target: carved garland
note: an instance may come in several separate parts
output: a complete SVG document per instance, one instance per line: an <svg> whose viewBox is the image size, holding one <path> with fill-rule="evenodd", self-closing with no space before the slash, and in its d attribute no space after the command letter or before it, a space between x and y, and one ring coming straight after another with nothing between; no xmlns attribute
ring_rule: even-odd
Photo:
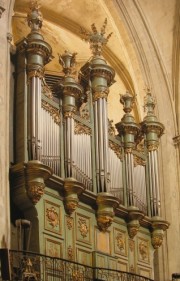
<svg viewBox="0 0 180 281"><path fill-rule="evenodd" d="M55 123L58 125L60 125L60 120L61 122L60 115L60 111L51 105L47 102L43 100L42 101L42 108L48 112L49 112L49 113L52 117L53 118Z"/></svg>
<svg viewBox="0 0 180 281"><path fill-rule="evenodd" d="M91 135L92 131L90 130L92 129L83 124L77 121L75 121L74 133L77 135L82 134L84 134Z"/></svg>
<svg viewBox="0 0 180 281"><path fill-rule="evenodd" d="M117 144L111 141L109 141L109 146L115 153L120 160L122 160L122 148Z"/></svg>

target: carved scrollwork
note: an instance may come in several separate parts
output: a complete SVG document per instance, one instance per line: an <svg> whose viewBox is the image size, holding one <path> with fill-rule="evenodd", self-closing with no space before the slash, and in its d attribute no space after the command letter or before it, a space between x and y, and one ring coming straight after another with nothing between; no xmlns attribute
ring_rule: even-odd
<svg viewBox="0 0 180 281"><path fill-rule="evenodd" d="M80 134L84 134L91 135L92 131L91 132L91 128L90 128L85 125L81 123L76 121L75 123L74 132L74 133L78 135Z"/></svg>
<svg viewBox="0 0 180 281"><path fill-rule="evenodd" d="M60 125L60 120L61 122L60 115L60 111L51 105L47 102L43 100L42 101L42 108L48 112L49 112L52 117L53 118L55 123L58 125Z"/></svg>
<svg viewBox="0 0 180 281"><path fill-rule="evenodd" d="M134 154L133 153L134 166L136 167L138 165L145 166L146 165L146 161L140 157Z"/></svg>

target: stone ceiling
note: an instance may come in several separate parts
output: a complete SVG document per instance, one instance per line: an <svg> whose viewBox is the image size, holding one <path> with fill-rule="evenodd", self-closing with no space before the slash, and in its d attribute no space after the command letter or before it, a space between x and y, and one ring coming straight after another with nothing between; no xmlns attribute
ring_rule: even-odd
<svg viewBox="0 0 180 281"><path fill-rule="evenodd" d="M119 122L123 114L122 107L119 103L119 94L124 94L127 89L137 97L134 113L137 121L142 120L143 114L143 98L145 94L144 89L146 85L135 51L132 46L131 39L128 34L127 29L121 17L117 11L117 7L114 0L40 0L41 10L44 19L43 23L42 32L45 40L52 46L54 59L46 67L46 71L51 72L61 73L61 67L58 62L58 54L62 54L66 50L78 53L77 58L77 70L92 56L88 44L82 40L80 32L81 27L89 31L92 23L95 23L97 30L101 28L106 17L108 22L106 30L106 34L113 33L107 45L104 49L103 55L107 61L116 71L115 84L111 86L108 102L108 107L110 119L114 119L114 123ZM27 36L30 30L27 25L26 16L29 9L30 0L15 0L13 23L13 37L15 42Z"/></svg>

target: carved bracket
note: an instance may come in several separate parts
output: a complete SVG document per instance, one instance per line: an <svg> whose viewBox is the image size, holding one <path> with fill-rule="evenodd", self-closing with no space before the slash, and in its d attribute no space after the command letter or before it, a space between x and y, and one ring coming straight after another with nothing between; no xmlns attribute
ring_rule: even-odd
<svg viewBox="0 0 180 281"><path fill-rule="evenodd" d="M11 175L11 190L13 194L13 198L15 203L21 210L25 210L27 208L31 205L31 203L35 204L39 202L44 193L45 184L45 180L49 178L52 174L52 169L47 166L36 160L35 160L24 163L20 163L13 166L10 171Z"/></svg>
<svg viewBox="0 0 180 281"><path fill-rule="evenodd" d="M154 217L152 217L152 228L151 241L152 245L154 248L155 249L159 248L162 244L164 236L164 232L169 228L170 223L161 219L163 218L156 216Z"/></svg>
<svg viewBox="0 0 180 281"><path fill-rule="evenodd" d="M108 193L104 192L97 194L96 204L97 202L97 207L98 207L96 215L97 219L97 224L100 230L105 232L111 225L113 221L114 215L115 215L114 210L118 207L119 203L119 200L115 197Z"/></svg>
<svg viewBox="0 0 180 281"><path fill-rule="evenodd" d="M130 238L133 239L137 233L139 229L140 225L139 221L144 217L144 215L138 208L134 206L130 206L128 209L128 214L127 223L128 233Z"/></svg>
<svg viewBox="0 0 180 281"><path fill-rule="evenodd" d="M78 196L82 193L85 189L84 185L76 180L77 179L71 178L66 178L64 181L64 189L65 193L64 204L65 209L67 214L70 215L75 211L78 206L79 200Z"/></svg>

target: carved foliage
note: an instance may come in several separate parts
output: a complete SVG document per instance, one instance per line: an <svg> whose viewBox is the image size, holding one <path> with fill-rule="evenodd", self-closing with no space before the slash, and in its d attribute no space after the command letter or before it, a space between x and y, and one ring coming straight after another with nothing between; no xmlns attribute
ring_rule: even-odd
<svg viewBox="0 0 180 281"><path fill-rule="evenodd" d="M84 134L91 135L92 131L91 133L91 128L90 128L85 125L81 123L76 121L75 124L74 133L78 135L79 134Z"/></svg>
<svg viewBox="0 0 180 281"><path fill-rule="evenodd" d="M61 120L60 118L60 114L59 110L54 107L47 102L43 100L42 101L42 108L48 112L49 112L49 113L52 117L53 118L55 123L59 125Z"/></svg>
<svg viewBox="0 0 180 281"><path fill-rule="evenodd" d="M79 218L78 222L79 226L78 227L82 237L84 238L88 236L87 235L89 231L88 227L86 223L86 219L82 218Z"/></svg>

